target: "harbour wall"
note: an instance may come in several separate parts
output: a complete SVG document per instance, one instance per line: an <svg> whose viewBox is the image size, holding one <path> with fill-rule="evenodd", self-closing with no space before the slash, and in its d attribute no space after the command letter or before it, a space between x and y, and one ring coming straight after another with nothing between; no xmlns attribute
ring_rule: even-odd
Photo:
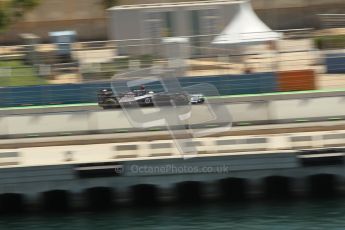
<svg viewBox="0 0 345 230"><path fill-rule="evenodd" d="M254 152L243 154L225 154L221 156L206 156L187 159L178 158L129 160L123 160L99 163L68 163L61 165L56 165L29 167L13 167L0 169L0 208L2 212L18 212L30 209L49 211L92 210L105 210L129 204L147 207L167 203L192 204L199 204L207 200L240 201L246 201L254 199L285 200L302 197L323 198L331 198L344 195L345 172L343 149L331 154L326 151L299 151L281 150L272 152Z"/></svg>

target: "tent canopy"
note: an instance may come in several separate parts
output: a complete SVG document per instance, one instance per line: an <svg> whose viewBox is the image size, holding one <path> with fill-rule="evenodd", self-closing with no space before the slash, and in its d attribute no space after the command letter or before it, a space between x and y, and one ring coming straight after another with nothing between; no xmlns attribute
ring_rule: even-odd
<svg viewBox="0 0 345 230"><path fill-rule="evenodd" d="M233 19L225 28L212 42L214 44L230 44L253 43L257 43L267 41L277 40L281 38L282 34L273 31L265 24L260 20L253 10L251 6L250 1L246 1L241 3L238 11Z"/></svg>

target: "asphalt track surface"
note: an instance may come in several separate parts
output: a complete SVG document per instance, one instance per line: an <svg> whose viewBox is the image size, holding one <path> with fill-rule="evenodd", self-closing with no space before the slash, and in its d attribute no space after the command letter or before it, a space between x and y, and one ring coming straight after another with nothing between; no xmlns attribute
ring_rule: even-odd
<svg viewBox="0 0 345 230"><path fill-rule="evenodd" d="M225 96L211 97L207 97L208 103L235 103L255 101L283 100L292 99L311 98L322 97L341 96L345 96L345 89L338 89L334 90L315 90L309 91L287 92L268 93L258 94L236 95ZM12 107L0 108L0 116L3 115L3 116L13 114L34 114L51 113L72 112L93 111L97 111L104 110L95 103L83 103L81 104L68 104L50 105L32 106Z"/></svg>

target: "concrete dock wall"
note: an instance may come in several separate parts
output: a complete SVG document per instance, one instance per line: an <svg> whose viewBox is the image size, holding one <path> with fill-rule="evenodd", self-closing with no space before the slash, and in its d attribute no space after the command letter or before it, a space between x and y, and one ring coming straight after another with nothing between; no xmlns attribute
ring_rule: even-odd
<svg viewBox="0 0 345 230"><path fill-rule="evenodd" d="M16 167L0 169L0 200L8 200L0 205L2 211L17 211L33 207L50 211L64 211L72 209L98 209L103 210L124 203L130 203L148 206L163 202L199 203L206 199L221 199L237 201L255 198L282 199L304 196L333 197L344 193L343 188L345 175L343 156L337 165L333 162L313 167L303 164L304 153L291 151L277 151L273 152L229 155L206 157L200 157L184 160L180 158L140 160L126 160L98 163L75 163L71 162L64 165L58 165L27 167ZM319 153L317 159L324 158L323 153Z"/></svg>

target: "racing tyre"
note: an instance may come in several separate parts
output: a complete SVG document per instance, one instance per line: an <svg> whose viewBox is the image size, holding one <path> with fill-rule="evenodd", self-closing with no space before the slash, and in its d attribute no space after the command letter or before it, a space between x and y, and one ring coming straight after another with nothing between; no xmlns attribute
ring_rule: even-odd
<svg viewBox="0 0 345 230"><path fill-rule="evenodd" d="M147 99L146 97L144 101L145 105L151 105L152 103L152 98L148 97Z"/></svg>
<svg viewBox="0 0 345 230"><path fill-rule="evenodd" d="M106 108L107 107L114 107L115 108L120 106L119 102L115 99L113 98L109 98L111 99L106 100L105 104L107 104Z"/></svg>

